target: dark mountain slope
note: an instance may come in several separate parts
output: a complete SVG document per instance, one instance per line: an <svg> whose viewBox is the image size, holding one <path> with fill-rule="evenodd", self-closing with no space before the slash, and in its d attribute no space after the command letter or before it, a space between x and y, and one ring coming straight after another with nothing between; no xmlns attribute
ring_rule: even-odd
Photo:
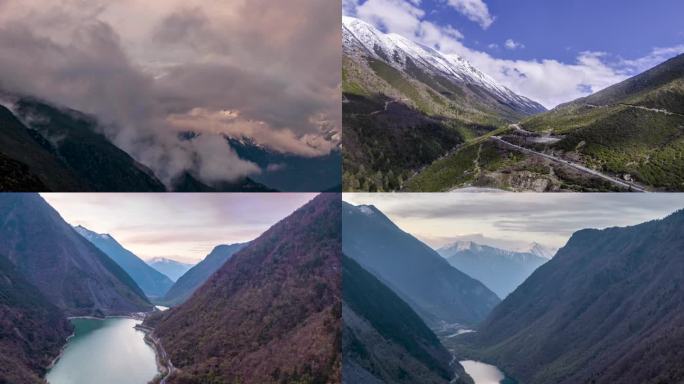
<svg viewBox="0 0 684 384"><path fill-rule="evenodd" d="M550 261L541 267L514 292L496 308L475 334L464 336L480 358L493 362L524 383L634 383L647 384L684 382L684 252L684 210L662 219L631 227L600 230L583 230L575 233L564 248Z"/></svg>
<svg viewBox="0 0 684 384"><path fill-rule="evenodd" d="M174 283L169 278L148 265L141 259L118 243L113 237L107 234L99 234L89 230L81 226L76 226L75 230L118 264L136 283L149 298L160 298L164 296Z"/></svg>
<svg viewBox="0 0 684 384"><path fill-rule="evenodd" d="M109 315L151 310L151 306L140 289L127 273L112 260L81 236L51 207L38 194L18 194L8 193L0 195L0 254L6 255L28 281L37 287L49 301L70 315Z"/></svg>
<svg viewBox="0 0 684 384"><path fill-rule="evenodd" d="M450 365L451 357L447 350L442 346L435 335L412 309L393 292L353 260L344 255L342 264L343 298L343 383L373 382L396 383L448 383L453 375Z"/></svg>
<svg viewBox="0 0 684 384"><path fill-rule="evenodd" d="M200 262L194 266L179 278L168 291L161 302L167 305L174 306L182 303L190 297L201 286L238 251L245 247L248 243L240 243L228 245L220 245L216 247Z"/></svg>
<svg viewBox="0 0 684 384"><path fill-rule="evenodd" d="M368 96L347 94L342 105L344 117L344 128L343 143L345 148L343 160L344 174L343 183L345 191L378 191L399 190L415 170L434 161L444 154L464 141L463 135L446 119L438 117L430 117L403 103L395 102L384 96Z"/></svg>
<svg viewBox="0 0 684 384"><path fill-rule="evenodd" d="M57 107L37 99L0 93L4 104L11 106L11 110L0 105L0 170L4 171L0 180L0 190L15 191L83 191L132 192L161 192L167 189L147 167L137 162L125 152L117 147L99 132L98 121L93 117L71 109ZM221 182L209 186L187 172L175 179L170 189L180 192L264 192L273 190L247 177L231 182Z"/></svg>
<svg viewBox="0 0 684 384"><path fill-rule="evenodd" d="M484 285L451 266L433 250L409 234L401 230L376 208L372 206L354 206L343 202L343 252L356 261L365 269L372 273L393 290L417 312L429 326L434 327L444 323L470 325L475 324L484 319L499 301L498 297Z"/></svg>
<svg viewBox="0 0 684 384"><path fill-rule="evenodd" d="M240 179L229 182L221 182L213 185L209 185L203 182L188 172L185 172L176 179L173 183L173 191L176 192L274 192L274 190L254 181L248 177L244 177Z"/></svg>
<svg viewBox="0 0 684 384"><path fill-rule="evenodd" d="M0 163L3 169L1 186L3 191L32 191L51 190L68 191L85 190L86 187L82 180L61 161L57 157L50 149L48 145L34 132L26 128L9 109L0 105Z"/></svg>
<svg viewBox="0 0 684 384"><path fill-rule="evenodd" d="M171 383L282 383L338 383L340 370L341 263L340 194L329 193L320 195L272 227L229 260L185 303L146 322L155 327L154 334L161 339L173 363L179 370L171 379Z"/></svg>
<svg viewBox="0 0 684 384"><path fill-rule="evenodd" d="M97 131L97 123L93 118L73 110L61 109L36 99L21 98L13 105L19 119L7 119L7 127L17 131L15 135L29 135L33 143L23 140L24 145L41 146L48 155L35 157L33 153L28 153L16 155L16 150L5 145L0 147L0 151L24 163L52 190L75 190L76 188L66 188L74 184L83 186L77 190L100 191L165 191L164 185L156 179L150 170L138 163L126 153L114 145L110 141ZM73 180L67 185L55 174L45 172L44 168L61 170L61 174L70 175Z"/></svg>
<svg viewBox="0 0 684 384"><path fill-rule="evenodd" d="M516 288L541 265L549 260L529 253L509 251L475 243L469 242L459 242L441 248L436 251L453 266L461 271L483 283L500 297L504 298Z"/></svg>
<svg viewBox="0 0 684 384"><path fill-rule="evenodd" d="M25 280L17 269L8 259L0 255L0 383L17 384L36 384L43 383L43 377L49 364L59 353L67 337L72 331L71 325L59 309L53 305L33 286Z"/></svg>

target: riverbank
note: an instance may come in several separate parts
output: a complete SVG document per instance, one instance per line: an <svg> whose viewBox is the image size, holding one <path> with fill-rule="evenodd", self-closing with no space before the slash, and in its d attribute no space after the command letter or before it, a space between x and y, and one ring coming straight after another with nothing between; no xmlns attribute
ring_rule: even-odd
<svg viewBox="0 0 684 384"><path fill-rule="evenodd" d="M174 373L175 369L162 344L160 339L153 335L153 329L142 325L143 324L137 324L134 328L144 333L144 341L155 350L157 366L160 374L151 381L152 383L165 384L169 377Z"/></svg>
<svg viewBox="0 0 684 384"><path fill-rule="evenodd" d="M66 338L58 353L50 362L47 366L45 379L51 381L57 377L50 377L55 375L55 369L61 369L57 375L63 383L64 379L64 367L60 368L61 361L71 354L70 345L74 343L74 339L81 337L82 333L81 325L76 324L85 324L82 322L90 322L90 324L100 324L100 322L125 321L128 322L130 331L134 333L141 331L143 335L138 334L138 340L142 342L150 352L150 360L148 360L154 370L152 374L143 382L152 382L157 383L162 382L163 384L174 370L160 342L150 335L151 330L146 327L142 326L142 321L147 317L148 313L132 313L127 315L95 316L90 315L80 316L69 316L67 318L73 327L72 333ZM99 329L100 326L94 326Z"/></svg>
<svg viewBox="0 0 684 384"><path fill-rule="evenodd" d="M74 331L66 338L64 343L60 350L59 354L55 357L47 367L47 371L51 370L59 360L64 354L65 351L68 344L69 340L75 336L75 328Z"/></svg>

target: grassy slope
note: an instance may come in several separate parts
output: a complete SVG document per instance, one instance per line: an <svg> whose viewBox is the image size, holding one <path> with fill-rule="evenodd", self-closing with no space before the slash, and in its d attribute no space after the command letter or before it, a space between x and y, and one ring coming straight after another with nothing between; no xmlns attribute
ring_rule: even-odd
<svg viewBox="0 0 684 384"><path fill-rule="evenodd" d="M522 121L523 128L527 130L565 136L560 142L546 146L542 145L541 150L550 151L606 173L621 176L628 175L637 181L654 187L658 190L684 191L684 114L684 65L684 54L637 76L592 95L558 107L546 113L530 117ZM500 150L499 155L481 159L479 163L483 169L507 173L523 172L539 178L552 180L565 190L596 191L611 190L615 187L604 182L550 163L509 151ZM419 191L440 191L477 182L473 162L476 158L475 142L449 157L436 161L407 183L405 189ZM668 110L674 114L666 114L637 108L633 106ZM497 186L506 189L512 186L499 181ZM545 170L540 165L551 169L551 173Z"/></svg>
<svg viewBox="0 0 684 384"><path fill-rule="evenodd" d="M380 191L401 189L406 179L419 169L431 163L464 141L473 139L505 123L494 111L478 109L467 104L462 90L450 83L445 79L436 79L416 70L411 78L380 60L370 59L365 65L345 56L343 60L343 91L348 102L343 105L344 136L343 183L344 190ZM397 101L389 111L381 112L385 107L385 103L392 100Z"/></svg>
<svg viewBox="0 0 684 384"><path fill-rule="evenodd" d="M643 73L590 96L561 106L547 113L526 119L522 123L525 129L532 131L543 131L567 135L565 139L552 147L565 152L576 152L589 167L616 174L629 174L640 182L665 190L684 190L684 115L678 115L684 113L684 54ZM664 109L678 114L667 114L635 108L631 106Z"/></svg>

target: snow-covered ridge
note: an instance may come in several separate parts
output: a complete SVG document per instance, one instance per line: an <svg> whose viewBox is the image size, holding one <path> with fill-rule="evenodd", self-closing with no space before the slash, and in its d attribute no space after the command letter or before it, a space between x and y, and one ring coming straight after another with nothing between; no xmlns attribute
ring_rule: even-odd
<svg viewBox="0 0 684 384"><path fill-rule="evenodd" d="M460 56L451 54L447 55L427 46L417 43L401 35L384 33L368 23L353 17L343 16L342 30L343 48L346 53L352 54L356 51L362 50L363 54L383 61L405 72L408 59L416 65L429 73L443 76L457 83L463 83L477 85L486 89L502 102L523 109L538 111L544 110L541 105L527 98L517 94L497 82L491 77L477 69L470 63Z"/></svg>
<svg viewBox="0 0 684 384"><path fill-rule="evenodd" d="M517 250L519 252L523 252L532 254L546 259L550 259L554 256L558 249L550 247L534 242L532 242L526 246Z"/></svg>
<svg viewBox="0 0 684 384"><path fill-rule="evenodd" d="M504 249L488 245L484 245L468 240L459 240L435 250L441 255L447 258L462 252L471 252L476 253L483 252L490 256L497 256L520 262L526 262L531 258L536 258L551 259L555 253L554 249L547 247L535 242L515 250L511 249Z"/></svg>
<svg viewBox="0 0 684 384"><path fill-rule="evenodd" d="M91 231L84 227L80 225L74 227L74 228L79 234L87 239L95 239L99 238L105 240L113 240L113 238L108 234L101 234Z"/></svg>

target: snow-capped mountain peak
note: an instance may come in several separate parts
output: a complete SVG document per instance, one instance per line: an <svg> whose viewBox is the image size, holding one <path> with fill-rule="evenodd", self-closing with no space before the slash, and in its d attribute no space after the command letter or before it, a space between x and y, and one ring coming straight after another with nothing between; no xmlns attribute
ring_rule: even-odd
<svg viewBox="0 0 684 384"><path fill-rule="evenodd" d="M443 247L439 249L439 251L450 252L457 252L471 250L475 251L481 249L483 246L472 241L466 240L460 240Z"/></svg>
<svg viewBox="0 0 684 384"><path fill-rule="evenodd" d="M557 249L540 244L536 242L533 242L518 250L520 252L524 252L532 254L546 259L550 259L554 256L557 251Z"/></svg>
<svg viewBox="0 0 684 384"><path fill-rule="evenodd" d="M409 72L412 66L417 66L430 74L444 77L456 83L474 85L484 88L501 102L523 110L538 112L545 110L540 104L517 94L497 82L491 77L474 67L470 62L455 54L444 54L432 48L413 41L401 35L390 33L384 33L365 21L353 17L343 16L343 50L350 55L365 55L381 60L404 72Z"/></svg>

